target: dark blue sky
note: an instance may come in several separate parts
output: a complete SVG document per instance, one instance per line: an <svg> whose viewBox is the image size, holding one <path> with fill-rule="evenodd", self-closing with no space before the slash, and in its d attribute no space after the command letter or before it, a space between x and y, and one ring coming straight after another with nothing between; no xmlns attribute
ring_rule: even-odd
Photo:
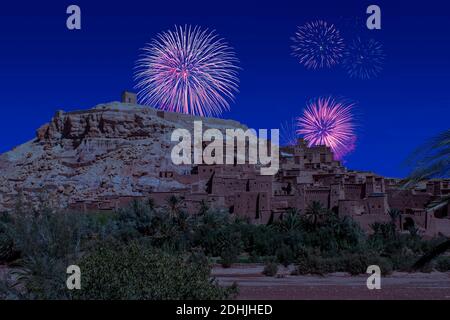
<svg viewBox="0 0 450 320"><path fill-rule="evenodd" d="M179 24L194 24L214 29L233 46L241 62L240 90L230 112L226 113L222 117L235 119L255 128L276 128L283 122L300 115L307 99L330 94L348 98L358 103L359 137L356 150L347 158L347 166L354 169L371 170L387 176L403 176L408 170L400 165L411 151L428 138L448 128L450 121L450 6L441 1L418 2L414 1L243 1L149 1L113 1L40 1L17 1L12 4L3 2L0 8L0 86L1 98L0 137L0 153L34 137L35 129L50 119L57 109L71 110L88 108L100 103L119 99L122 90L133 88L133 68L140 49L158 33ZM350 79L340 67L318 71L307 71L290 54L291 37L296 30L296 26L315 19L323 19L335 24L347 40L359 33L382 42L387 56L384 70L379 78L366 81ZM355 20L366 21L366 7L371 4L378 4L382 11L382 31L364 31L364 25L355 28ZM82 31L70 31L66 29L66 7L71 4L78 4L82 11Z"/></svg>

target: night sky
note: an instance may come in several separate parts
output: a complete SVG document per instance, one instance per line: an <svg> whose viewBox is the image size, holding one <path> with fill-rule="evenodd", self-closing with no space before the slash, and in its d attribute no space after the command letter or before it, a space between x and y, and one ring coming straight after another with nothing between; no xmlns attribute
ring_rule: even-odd
<svg viewBox="0 0 450 320"><path fill-rule="evenodd" d="M101 103L120 99L120 93L125 89L133 90L133 69L140 49L158 33L178 25L191 24L213 29L234 48L240 61L240 87L230 111L221 116L237 120L253 128L278 128L280 124L300 115L307 100L318 96L333 95L347 98L357 102L358 138L356 150L347 157L346 164L350 169L369 170L387 176L402 177L408 172L402 163L411 151L430 137L449 128L450 120L450 6L443 1L337 1L208 1L113 1L33 1L2 2L0 9L0 89L1 97L0 138L0 153L33 138L38 127L51 119L56 110L86 109ZM351 80L342 67L312 71L306 69L291 56L291 39L298 25L321 18L335 24L348 42L357 34L378 40L384 45L386 60L383 71L378 78L369 80ZM378 4L382 11L382 30L369 31L365 27L366 9L369 4ZM82 13L82 31L69 31L66 27L66 7L71 4L80 5Z"/></svg>

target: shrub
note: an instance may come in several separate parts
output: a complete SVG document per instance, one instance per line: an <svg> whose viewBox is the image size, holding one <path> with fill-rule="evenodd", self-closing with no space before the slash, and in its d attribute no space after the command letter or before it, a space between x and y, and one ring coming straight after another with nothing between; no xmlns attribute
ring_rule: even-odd
<svg viewBox="0 0 450 320"><path fill-rule="evenodd" d="M272 277L276 275L278 271L278 264L275 262L273 262L269 261L268 263L267 261L264 267L263 272L264 275Z"/></svg>
<svg viewBox="0 0 450 320"><path fill-rule="evenodd" d="M8 234L4 233L0 233L0 264L6 262L10 261L11 259L14 255L14 249L13 251L14 244L13 240Z"/></svg>
<svg viewBox="0 0 450 320"><path fill-rule="evenodd" d="M300 254L297 260L296 266L295 270L293 274L298 275L314 274L323 275L335 271L335 260L328 258L324 258L319 255L311 254L313 253L309 252L305 254L305 253Z"/></svg>
<svg viewBox="0 0 450 320"><path fill-rule="evenodd" d="M295 275L305 275L310 274L312 273L315 266L311 261L310 259L303 258L299 258L296 264L296 267L292 274Z"/></svg>
<svg viewBox="0 0 450 320"><path fill-rule="evenodd" d="M87 239L87 233L84 227L85 220L82 214L76 215L71 213L59 212L46 209L42 209L31 214L17 213L13 215L7 226L7 233L12 241L12 247L8 239L8 251L13 251L20 259L15 262L15 273L13 278L18 280L14 285L23 288L23 296L29 299L66 299L70 296L65 285L67 266L73 264L82 250L83 244Z"/></svg>
<svg viewBox="0 0 450 320"><path fill-rule="evenodd" d="M443 256L445 257L439 257L436 262L436 269L441 272L446 272L450 271L450 257L446 256L448 257Z"/></svg>
<svg viewBox="0 0 450 320"><path fill-rule="evenodd" d="M238 250L235 249L237 248L232 246L230 247L224 247L221 253L219 262L224 268L228 268L232 266L232 264L236 262L239 254Z"/></svg>
<svg viewBox="0 0 450 320"><path fill-rule="evenodd" d="M155 215L155 212L152 205L148 205L146 202L138 200L134 200L126 207L118 210L118 215L117 222L118 230L121 235L124 239L130 239L138 237L140 235L148 235L151 233L152 221Z"/></svg>
<svg viewBox="0 0 450 320"><path fill-rule="evenodd" d="M319 256L315 256L306 258L304 258L297 261L296 268L293 274L298 275L314 274L321 275L338 271L338 259L330 258L323 258Z"/></svg>
<svg viewBox="0 0 450 320"><path fill-rule="evenodd" d="M220 262L222 266L226 268L231 266L235 262L237 261L238 257L242 251L243 247L240 233L235 231L228 227L221 230L218 236L218 241L220 250Z"/></svg>
<svg viewBox="0 0 450 320"><path fill-rule="evenodd" d="M22 258L29 257L35 257L38 255L51 257L53 259L65 258L70 255L74 256L79 253L84 242L88 240L88 231L86 228L86 220L84 215L80 214L55 211L43 210L34 214L20 215L15 215L8 227L8 231L14 242L14 249L20 252Z"/></svg>
<svg viewBox="0 0 450 320"><path fill-rule="evenodd" d="M402 250L402 252L399 252L388 256L388 257L392 264L394 270L397 270L406 272L410 272L412 267L417 260L420 257L407 250Z"/></svg>
<svg viewBox="0 0 450 320"><path fill-rule="evenodd" d="M11 230L9 230L11 227L11 219L9 215L0 213L0 264L6 262L10 261L14 256L14 243Z"/></svg>
<svg viewBox="0 0 450 320"><path fill-rule="evenodd" d="M276 248L279 246L281 239L280 233L274 228L268 227L263 225L259 225L254 228L253 233L251 237L251 248L249 248L254 255L263 256L270 256L275 255Z"/></svg>
<svg viewBox="0 0 450 320"><path fill-rule="evenodd" d="M294 275L305 275L311 273L313 265L312 258L312 254L308 248L303 246L299 248L297 255L296 263L296 267L294 271L293 272Z"/></svg>
<svg viewBox="0 0 450 320"><path fill-rule="evenodd" d="M210 267L200 259L188 259L182 256L167 253L139 245L134 242L125 246L113 247L102 247L84 257L79 263L83 276L82 289L77 291L77 299L105 299L109 300L126 299L173 300L184 299L226 299L235 292L235 288L222 288L214 281L210 279Z"/></svg>
<svg viewBox="0 0 450 320"><path fill-rule="evenodd" d="M369 263L372 265L378 265L380 268L382 275L387 275L391 274L393 270L393 266L392 262L388 259L383 257L376 257Z"/></svg>
<svg viewBox="0 0 450 320"><path fill-rule="evenodd" d="M387 258L378 256L375 252L366 251L366 252L353 253L345 254L342 259L342 266L340 271L348 272L352 275L362 274L366 273L367 269L370 265L375 265L379 266L382 274L386 275L390 274L393 270L393 265L391 261Z"/></svg>
<svg viewBox="0 0 450 320"><path fill-rule="evenodd" d="M286 267L294 261L294 253L290 247L284 244L279 248L277 249L276 254L277 260Z"/></svg>
<svg viewBox="0 0 450 320"><path fill-rule="evenodd" d="M384 275L388 274L392 272L392 264L388 259L377 256L372 253L349 253L343 252L341 256L324 257L320 255L314 254L310 252L300 254L296 263L296 267L294 274L300 275L311 274L318 274L322 275L335 272L348 272L353 275L356 275L366 273L367 267L370 265L378 265Z"/></svg>
<svg viewBox="0 0 450 320"><path fill-rule="evenodd" d="M433 272L433 265L431 263L427 263L429 264L424 265L419 271L423 273L429 273Z"/></svg>
<svg viewBox="0 0 450 320"><path fill-rule="evenodd" d="M362 231L360 228L351 218L347 217L342 218L335 215L336 214L329 213L317 226L308 231L303 233L303 243L305 246L319 249L321 252L330 256L338 254L343 251L355 251L360 247L365 239ZM310 228L306 219L304 225L305 223L306 228Z"/></svg>
<svg viewBox="0 0 450 320"><path fill-rule="evenodd" d="M346 271L350 273L351 275L355 275L362 274L366 272L367 268L370 264L368 256L364 254L351 254L346 257Z"/></svg>

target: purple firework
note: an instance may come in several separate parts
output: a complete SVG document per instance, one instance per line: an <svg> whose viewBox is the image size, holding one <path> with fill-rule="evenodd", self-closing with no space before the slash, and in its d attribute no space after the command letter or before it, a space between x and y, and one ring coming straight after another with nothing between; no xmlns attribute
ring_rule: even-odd
<svg viewBox="0 0 450 320"><path fill-rule="evenodd" d="M292 47L293 51L293 55L299 59L299 62L309 69L315 69L327 67L331 67L339 63L343 57L345 47L344 45L344 41L339 32L334 25L321 20L308 23L300 27L299 27L293 38L294 44Z"/></svg>
<svg viewBox="0 0 450 320"><path fill-rule="evenodd" d="M331 148L336 159L341 159L354 149L356 140L355 127L353 120L352 110L355 104L344 101L340 101L331 97L325 97L316 99L307 104L302 117L298 118L297 126L298 128L297 133L303 136L308 142L309 146L320 145L325 145Z"/></svg>
<svg viewBox="0 0 450 320"><path fill-rule="evenodd" d="M358 37L351 43L346 51L344 61L344 67L351 78L369 79L377 76L382 71L385 58L385 55L382 44L373 39L363 40Z"/></svg>
<svg viewBox="0 0 450 320"><path fill-rule="evenodd" d="M137 64L136 76L139 101L144 104L170 111L203 116L219 115L225 110L229 110L229 102L234 99L234 94L238 89L237 65L238 61L233 51L223 40L218 38L213 31L203 30L198 27L185 26L184 28L175 26L175 30L171 30L161 33L149 44L144 48L144 52Z"/></svg>

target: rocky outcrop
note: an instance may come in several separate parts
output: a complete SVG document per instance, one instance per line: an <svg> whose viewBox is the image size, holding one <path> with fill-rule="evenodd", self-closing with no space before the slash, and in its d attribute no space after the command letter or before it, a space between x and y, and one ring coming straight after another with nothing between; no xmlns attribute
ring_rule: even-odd
<svg viewBox="0 0 450 320"><path fill-rule="evenodd" d="M43 125L36 132L36 138L0 156L0 212L13 207L19 195L32 202L44 195L49 197L55 205L65 207L77 203L96 203L112 197L141 197L153 192L162 192L182 189L187 187L175 179L160 179L161 172L173 172L181 175L192 168L173 165L170 156L170 150L174 143L170 141L171 134L175 128L184 128L192 130L194 120L200 119L194 116L165 112L143 106L114 102L100 105L88 110L68 112L57 111L49 123ZM204 128L247 128L236 121L210 118L202 118Z"/></svg>

